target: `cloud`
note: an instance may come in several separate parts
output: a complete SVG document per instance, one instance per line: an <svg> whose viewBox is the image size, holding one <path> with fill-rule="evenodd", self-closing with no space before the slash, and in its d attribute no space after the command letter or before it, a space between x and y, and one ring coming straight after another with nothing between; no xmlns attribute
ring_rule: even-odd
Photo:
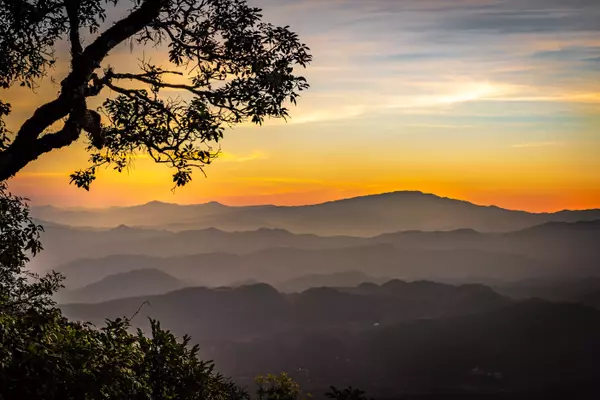
<svg viewBox="0 0 600 400"><path fill-rule="evenodd" d="M306 113L300 113L289 121L294 124L300 124L320 122L330 122L355 118L365 114L371 107L365 104L357 104L352 106L342 107L338 107L334 106L327 109L310 111Z"/></svg>
<svg viewBox="0 0 600 400"><path fill-rule="evenodd" d="M498 155L513 148L514 163L522 163L524 170L536 168L536 164L570 166L575 170L584 162L598 166L593 154L582 162L582 156L573 152L556 151L546 158L553 148L579 143L589 143L589 153L598 146L598 136L594 131L600 105L600 24L600 0L249 0L251 4L263 7L266 21L279 25L289 25L311 49L315 61L305 70L299 70L309 81L312 89L302 94L297 107L290 107L291 121L268 120L265 127L223 142L225 151L217 162L228 165L212 172L220 178L193 183L218 188L235 183L232 194L243 193L249 196L282 188L291 192L298 188L322 193L335 182L351 179L364 187L370 178L356 177L356 170L364 167L349 159L373 149L368 171L371 176L378 176L400 171L418 169L419 164L452 165L451 154L461 154L460 165L478 164L478 168L451 176L467 180L493 166ZM8 97L13 101L12 129L30 115L34 105L55 96L59 87L50 85L41 88L36 96L15 89ZM136 46L132 55L125 44L106 61L119 69L134 68L138 58L144 55L168 67L168 61L162 49L146 49ZM61 155L49 166L47 155L40 159L39 171L66 171L65 176L85 163L85 157L73 158L66 162ZM142 156L137 169L148 183L148 196L156 197L154 180L164 179L169 196L169 170L158 178L150 162ZM240 185L242 169L244 175L263 176L276 172L283 177ZM288 148L300 153L311 151L311 162L320 168L306 169L306 160L283 151ZM553 184L562 180L547 170L546 182ZM323 177L332 166L335 179L328 180ZM39 175L29 181L52 178ZM539 148L534 161L529 155ZM168 95L179 96L182 92L172 91ZM345 161L332 162L334 156ZM491 187L499 183L490 178ZM133 197L142 195L132 190Z"/></svg>
<svg viewBox="0 0 600 400"><path fill-rule="evenodd" d="M552 147L561 146L565 144L562 142L551 141L547 141L545 142L533 142L514 144L510 147L517 148L533 148Z"/></svg>
<svg viewBox="0 0 600 400"><path fill-rule="evenodd" d="M596 9L587 15L576 12L530 10L516 10L514 11L498 11L460 15L451 17L444 21L442 27L457 31L474 31L511 34L516 33L549 33L557 30L570 31L598 31L598 19L600 15Z"/></svg>
<svg viewBox="0 0 600 400"><path fill-rule="evenodd" d="M529 95L523 94L515 96L511 96L494 99L486 99L492 101L515 102L533 102L537 103L552 102L562 103L583 104L600 104L600 94L596 92L590 92L588 93L577 93L561 95L560 94L540 95Z"/></svg>
<svg viewBox="0 0 600 400"><path fill-rule="evenodd" d="M438 129L467 129L474 128L474 125L462 124L423 124L415 123L413 124L408 124L405 126L415 128Z"/></svg>
<svg viewBox="0 0 600 400"><path fill-rule="evenodd" d="M255 151L249 154L243 155L234 154L229 152L223 152L219 153L218 160L220 162L228 162L241 163L259 160L269 159L268 155L261 151Z"/></svg>

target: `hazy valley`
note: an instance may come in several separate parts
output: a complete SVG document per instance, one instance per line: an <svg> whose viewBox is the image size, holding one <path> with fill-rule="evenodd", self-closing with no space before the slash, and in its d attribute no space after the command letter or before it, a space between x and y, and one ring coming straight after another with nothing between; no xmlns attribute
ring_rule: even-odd
<svg viewBox="0 0 600 400"><path fill-rule="evenodd" d="M48 207L33 208L34 216L44 222L44 252L33 261L37 270L57 270L66 276L66 288L55 296L67 317L100 324L107 318L135 316L133 325L147 330L147 317L155 318L178 335L189 334L201 347L201 356L215 360L223 371L245 384L256 374L285 371L318 395L330 384L360 386L379 398L407 395L432 396L438 391L460 395L472 393L546 398L564 386L570 391L600 377L598 336L600 331L600 210L536 214L504 210L413 192L400 192L303 207L229 207L213 203L188 207L154 202L141 206L100 210L65 210Z"/></svg>

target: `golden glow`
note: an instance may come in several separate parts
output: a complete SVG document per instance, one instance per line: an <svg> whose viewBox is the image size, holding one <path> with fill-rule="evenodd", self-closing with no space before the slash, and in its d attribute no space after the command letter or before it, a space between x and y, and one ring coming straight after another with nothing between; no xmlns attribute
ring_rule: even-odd
<svg viewBox="0 0 600 400"><path fill-rule="evenodd" d="M130 171L122 174L102 170L89 193L68 185L70 173L87 165L83 144L42 156L11 181L11 189L32 199L33 203L91 207L138 204L153 200L182 203L217 201L233 205L256 204L308 204L347 197L400 190L417 190L489 205L533 211L553 211L563 209L600 208L600 50L597 32L561 32L558 26L548 34L510 33L479 36L475 33L445 34L443 44L431 39L426 30L410 30L420 15L426 22L446 14L426 12L447 3L422 0L423 14L412 14L404 25L394 18L408 18L401 14L375 13L376 25L336 9L341 2L285 2L264 11L278 23L297 25L316 58L305 74L313 88L302 96L289 121L269 120L260 128L247 123L227 132L220 158L206 168L207 178L197 172L191 185L172 192L172 171L152 163L145 155L138 155ZM14 106L7 123L13 131L39 106L57 94L58 85L47 82L34 94L19 87L0 93L0 97ZM135 72L138 57L168 66L162 49L133 50L123 46L106 61L118 71ZM67 66L63 58L53 73L59 82ZM349 7L376 7L376 2L350 2ZM101 97L89 103L92 108L101 104ZM173 83L184 78L172 75ZM323 7L318 14L310 8Z"/></svg>

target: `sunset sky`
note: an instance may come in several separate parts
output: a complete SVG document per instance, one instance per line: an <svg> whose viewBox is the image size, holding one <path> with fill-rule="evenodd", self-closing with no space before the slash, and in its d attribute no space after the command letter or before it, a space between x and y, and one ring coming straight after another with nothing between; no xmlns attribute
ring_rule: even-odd
<svg viewBox="0 0 600 400"><path fill-rule="evenodd" d="M253 0L249 3L263 7L266 21L290 26L310 48L315 60L304 73L311 85L287 121L270 121L260 128L247 124L226 132L222 157L206 169L207 178L197 172L191 185L172 192L171 171L140 156L129 173L102 172L89 193L69 185L69 174L87 164L83 144L43 156L10 182L13 191L31 198L34 204L93 207L138 204L153 200L181 203L217 201L227 204L306 204L358 195L403 190L415 190L509 208L542 211L600 207L600 0ZM34 94L17 88L0 96L12 103L14 111L8 121L13 129L59 89L49 81ZM160 51L125 46L111 56L107 62L128 73L141 56L157 61L165 57ZM65 71L61 63L52 74L59 79Z"/></svg>

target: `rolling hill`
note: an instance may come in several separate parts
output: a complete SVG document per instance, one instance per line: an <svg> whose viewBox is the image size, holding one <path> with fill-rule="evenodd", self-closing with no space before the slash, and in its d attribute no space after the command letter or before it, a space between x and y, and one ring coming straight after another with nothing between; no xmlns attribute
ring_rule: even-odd
<svg viewBox="0 0 600 400"><path fill-rule="evenodd" d="M375 321L385 325L408 319L422 317L460 315L488 310L507 304L511 301L489 289L485 290L473 285L448 285L430 282L411 282L391 281L370 292L361 291L351 288L315 288L296 294L284 294L264 283L233 288L227 287L216 288L192 287L153 296L131 297L94 304L66 304L60 305L67 317L77 320L88 320L95 323L102 323L104 319L132 315L147 300L150 304L143 309L134 323L144 327L147 322L143 315L159 319L164 325L175 332L188 333L200 341L244 340L250 337L265 336L286 329L301 329L303 325L318 329L359 325L370 328Z"/></svg>
<svg viewBox="0 0 600 400"><path fill-rule="evenodd" d="M80 259L94 259L115 255L139 255L157 257L176 257L207 253L224 253L243 255L263 250L282 248L306 250L326 250L386 244L391 244L400 249L414 250L473 250L520 255L541 261L552 267L569 267L570 271L565 270L567 275L587 271L587 275L595 275L600 261L600 250L596 244L600 238L600 220L574 223L552 223L507 233L482 233L472 230L436 231L432 232L410 231L385 234L370 238L343 236L323 237L310 234L294 234L284 230L262 228L254 231L236 232L227 232L212 228L196 231L174 232L133 228L123 226L108 230L93 230L78 228L49 226L43 236L44 251L33 260L30 266L39 271L55 268ZM147 268L156 268L149 264Z"/></svg>
<svg viewBox="0 0 600 400"><path fill-rule="evenodd" d="M316 274L335 274L351 271L359 271L376 278L387 277L407 279L433 279L445 281L468 281L476 278L505 280L532 277L542 274L557 274L552 269L533 259L519 255L478 250L460 249L437 250L401 249L389 244L376 244L372 245L318 250L288 248L267 249L243 255L224 253L210 253L164 258L136 255L119 255L102 258L77 260L56 269L67 277L66 285L70 290L90 284L109 275L145 268L159 269L181 280L213 286L230 285L235 282L253 279L275 285L307 275Z"/></svg>
<svg viewBox="0 0 600 400"><path fill-rule="evenodd" d="M597 385L578 386L600 379L600 347L597 339L600 334L600 311L577 304L555 304L536 300L513 302L480 285L453 286L427 282L392 281L382 285L368 284L353 288L316 288L297 294L285 295L264 283L232 289L188 288L149 298L130 298L95 304L65 304L62 311L70 318L101 323L104 319L132 315L146 299L150 302L132 322L146 330L146 316L158 318L164 327L178 334L188 333L201 347L201 357L214 360L226 374L243 383L249 383L249 377L274 371L290 371L294 379L311 392L323 391L330 384L341 386L351 384L363 388L379 398L400 398L405 395L435 396L438 391L455 394L455 398L505 398L496 396L518 393L525 398L574 398L564 394L598 393ZM562 387L561 397L547 397L557 385Z"/></svg>
<svg viewBox="0 0 600 400"><path fill-rule="evenodd" d="M308 234L293 234L285 230L260 228L254 231L228 232L212 228L199 230L174 232L122 226L106 230L76 228L64 226L48 226L42 236L45 251L33 260L33 265L39 270L49 269L81 258L96 258L123 254L161 257L182 256L203 253L221 252L235 254L243 254L271 248L288 247L303 249L325 249L365 244L370 243L366 239L346 236L332 237L324 237Z"/></svg>
<svg viewBox="0 0 600 400"><path fill-rule="evenodd" d="M73 290L65 290L59 291L56 295L56 300L61 303L93 303L128 297L146 296L166 293L172 291L182 288L189 285L160 270L147 268L134 270L107 276L98 281L81 288Z"/></svg>
<svg viewBox="0 0 600 400"><path fill-rule="evenodd" d="M278 285L288 280L312 274L321 275L337 274L355 271L377 278L392 277L411 279L430 279L462 282L466 280L492 283L497 280L505 282L530 278L583 278L600 276L599 220L575 223L553 223L508 233L482 233L471 230L442 231L436 232L409 231L364 238L344 236L324 237L306 234L298 235L279 229L263 229L245 232L227 232L214 229L180 232L157 231L123 227L106 231L93 231L61 227L60 232L50 228L44 242L46 250L33 261L41 265L45 264L66 274L68 288L73 289L93 283L109 275L139 269L157 269L194 283L215 286L254 279ZM330 279L327 284L332 285L335 279Z"/></svg>

